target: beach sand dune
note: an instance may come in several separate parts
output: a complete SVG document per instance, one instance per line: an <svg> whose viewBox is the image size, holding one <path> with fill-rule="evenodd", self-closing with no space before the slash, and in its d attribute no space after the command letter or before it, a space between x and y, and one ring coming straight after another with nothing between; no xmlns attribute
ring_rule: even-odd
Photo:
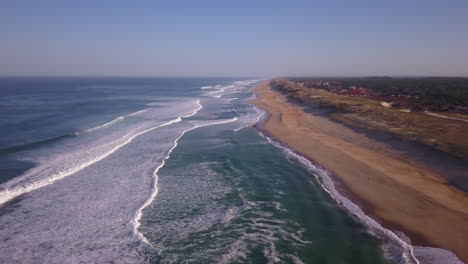
<svg viewBox="0 0 468 264"><path fill-rule="evenodd" d="M443 177L411 161L399 158L397 152L382 147L380 143L355 132L326 118L304 112L302 108L291 104L278 92L270 89L267 81L256 88L258 98L251 102L268 112L270 116L261 128L270 135L321 166L332 172L333 176L351 200L363 207L364 211L390 229L405 232L415 245L437 247L453 251L463 262L468 262L468 198L467 194L449 185Z"/></svg>

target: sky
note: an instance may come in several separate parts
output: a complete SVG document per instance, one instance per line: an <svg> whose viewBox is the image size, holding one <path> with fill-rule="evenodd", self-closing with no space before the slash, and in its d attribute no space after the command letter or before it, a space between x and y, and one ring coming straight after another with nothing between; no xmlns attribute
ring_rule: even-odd
<svg viewBox="0 0 468 264"><path fill-rule="evenodd" d="M468 76L468 0L391 0L269 1L258 0L208 1L203 0L183 1L176 0L166 1L98 1L2 0L0 4L0 75L59 76L253 76L269 77L290 76Z"/></svg>

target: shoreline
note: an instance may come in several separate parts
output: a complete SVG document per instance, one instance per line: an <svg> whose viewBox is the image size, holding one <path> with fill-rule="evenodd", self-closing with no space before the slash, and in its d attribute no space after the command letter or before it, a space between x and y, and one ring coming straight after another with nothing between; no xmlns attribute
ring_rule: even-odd
<svg viewBox="0 0 468 264"><path fill-rule="evenodd" d="M464 237L468 237L468 199L466 194L448 185L443 177L416 164L392 157L377 148L366 148L352 141L362 136L332 121L319 116L304 112L300 106L290 104L284 96L271 89L267 83L263 83L255 88L257 98L252 103L270 114L260 129L279 142L290 148L300 155L332 172L331 178L339 192L356 204L360 206L364 213L388 229L401 232L409 236L420 252L420 246L442 248L451 251L464 261L468 262L468 253L464 250L465 244ZM368 144L379 143L372 139L366 139Z"/></svg>
<svg viewBox="0 0 468 264"><path fill-rule="evenodd" d="M360 142L363 147L375 148L396 159L413 163L417 166L420 166L441 176L446 180L448 184L468 194L468 183L467 178L468 164L467 166L468 159L459 158L447 153L414 140L406 140L397 135L387 131L371 129L362 125L353 125L348 122L342 122L337 116L335 110L315 104L302 101L299 99L285 95L286 102L304 109L304 112L322 117L339 124L351 130L357 134L362 134L371 139L371 144L365 144L365 142ZM283 94L278 88L272 88L273 90Z"/></svg>

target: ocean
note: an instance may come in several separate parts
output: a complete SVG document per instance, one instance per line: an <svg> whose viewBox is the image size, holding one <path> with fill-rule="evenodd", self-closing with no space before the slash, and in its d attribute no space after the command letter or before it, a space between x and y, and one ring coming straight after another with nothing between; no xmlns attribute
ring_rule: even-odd
<svg viewBox="0 0 468 264"><path fill-rule="evenodd" d="M1 78L0 87L0 263L360 263L413 263L412 250L405 241L364 215L360 209L336 191L326 172L260 132L253 126L262 122L267 114L248 103L254 98L253 88L261 80L214 78Z"/></svg>

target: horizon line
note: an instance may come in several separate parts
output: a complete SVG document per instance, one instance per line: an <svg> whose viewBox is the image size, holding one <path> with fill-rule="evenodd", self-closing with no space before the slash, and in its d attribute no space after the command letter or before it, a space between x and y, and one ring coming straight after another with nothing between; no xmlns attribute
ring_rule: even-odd
<svg viewBox="0 0 468 264"><path fill-rule="evenodd" d="M206 75L208 76L199 75L195 76L171 75L104 75L23 75L17 74L19 75L0 75L0 78L129 78L175 78L192 78L196 79L201 78L257 78L264 79L287 78L468 78L468 75L464 76L458 75L303 75L283 76L279 75L271 76L213 76Z"/></svg>

